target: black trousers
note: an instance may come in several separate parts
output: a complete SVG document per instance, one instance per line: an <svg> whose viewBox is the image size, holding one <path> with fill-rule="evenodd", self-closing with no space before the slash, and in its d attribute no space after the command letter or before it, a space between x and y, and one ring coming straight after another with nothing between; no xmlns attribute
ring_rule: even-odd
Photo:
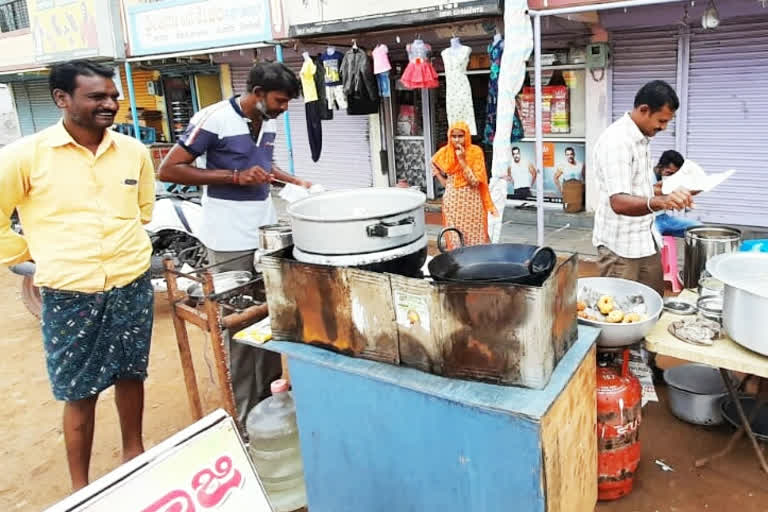
<svg viewBox="0 0 768 512"><path fill-rule="evenodd" d="M320 158L322 147L322 137L321 114L320 101L305 102L305 114L308 133L308 137L311 151L311 155L313 162L317 162Z"/></svg>
<svg viewBox="0 0 768 512"><path fill-rule="evenodd" d="M520 200L525 200L529 198L531 194L531 190L530 187L523 187L514 189L513 199Z"/></svg>

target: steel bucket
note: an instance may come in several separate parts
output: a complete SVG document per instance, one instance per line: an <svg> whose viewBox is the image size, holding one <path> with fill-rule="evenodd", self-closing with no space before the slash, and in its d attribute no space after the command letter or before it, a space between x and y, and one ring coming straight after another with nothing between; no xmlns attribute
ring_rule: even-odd
<svg viewBox="0 0 768 512"><path fill-rule="evenodd" d="M742 235L741 231L737 229L723 226L705 225L686 229L685 238L683 280L685 288L697 289L702 272L706 269L707 261L717 255L739 251Z"/></svg>

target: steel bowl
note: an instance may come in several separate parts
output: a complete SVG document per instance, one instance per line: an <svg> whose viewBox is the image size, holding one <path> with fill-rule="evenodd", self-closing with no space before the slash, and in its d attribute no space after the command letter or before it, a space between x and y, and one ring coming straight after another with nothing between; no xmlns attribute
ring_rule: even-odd
<svg viewBox="0 0 768 512"><path fill-rule="evenodd" d="M683 421L698 425L717 425L722 424L724 420L721 410L721 402L727 395L727 389L718 369L704 364L690 363L668 369L664 371L664 379L668 386L668 394L669 406L672 414Z"/></svg>
<svg viewBox="0 0 768 512"><path fill-rule="evenodd" d="M578 278L578 290L586 286L607 295L618 297L636 295L642 295L647 307L647 319L641 322L629 324L617 324L578 318L580 323L602 329L597 342L600 347L620 347L632 345L644 339L657 322L663 309L663 301L661 296L654 290L640 283L618 278L602 277Z"/></svg>
<svg viewBox="0 0 768 512"><path fill-rule="evenodd" d="M215 293L222 293L243 285L249 282L252 278L253 274L247 271L226 271L212 275ZM190 285L187 291L188 295L193 299L201 301L204 297L201 283L195 283Z"/></svg>

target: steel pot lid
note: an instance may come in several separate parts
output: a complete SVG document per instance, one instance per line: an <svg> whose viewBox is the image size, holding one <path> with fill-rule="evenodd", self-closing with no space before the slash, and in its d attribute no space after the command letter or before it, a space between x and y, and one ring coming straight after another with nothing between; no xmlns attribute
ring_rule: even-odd
<svg viewBox="0 0 768 512"><path fill-rule="evenodd" d="M271 224L259 227L259 231L267 233L288 233L292 231L292 225L285 223L279 223L275 224Z"/></svg>
<svg viewBox="0 0 768 512"><path fill-rule="evenodd" d="M696 394L705 395L723 395L727 393L727 389L718 369L704 364L694 363L682 365L664 370L664 379L667 384L681 390Z"/></svg>
<svg viewBox="0 0 768 512"><path fill-rule="evenodd" d="M714 277L729 286L745 291L764 298L768 298L768 253L746 252L737 252L719 255L707 261L707 271Z"/></svg>
<svg viewBox="0 0 768 512"><path fill-rule="evenodd" d="M740 241L742 236L742 232L735 228L723 226L702 225L688 228L685 232L685 238L690 239L695 239L712 241L716 242L720 241L723 242Z"/></svg>
<svg viewBox="0 0 768 512"><path fill-rule="evenodd" d="M389 188L365 188L361 189L341 190L317 194L298 201L288 206L287 211L290 216L301 220L321 222L343 222L376 219L391 217L409 212L423 207L426 201L426 197L423 193L411 189Z"/></svg>

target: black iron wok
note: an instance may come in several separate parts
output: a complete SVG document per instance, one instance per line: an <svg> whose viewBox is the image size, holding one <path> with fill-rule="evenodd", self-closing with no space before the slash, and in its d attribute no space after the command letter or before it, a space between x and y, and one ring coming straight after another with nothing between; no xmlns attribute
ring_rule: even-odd
<svg viewBox="0 0 768 512"><path fill-rule="evenodd" d="M462 283L506 283L539 286L549 277L557 262L556 254L551 248L520 244L492 244L464 247L464 236L457 228L444 228L439 235L437 244L441 253L430 261L428 267L430 275L435 281L442 281ZM461 247L447 252L444 245L444 235L449 232L457 233Z"/></svg>

